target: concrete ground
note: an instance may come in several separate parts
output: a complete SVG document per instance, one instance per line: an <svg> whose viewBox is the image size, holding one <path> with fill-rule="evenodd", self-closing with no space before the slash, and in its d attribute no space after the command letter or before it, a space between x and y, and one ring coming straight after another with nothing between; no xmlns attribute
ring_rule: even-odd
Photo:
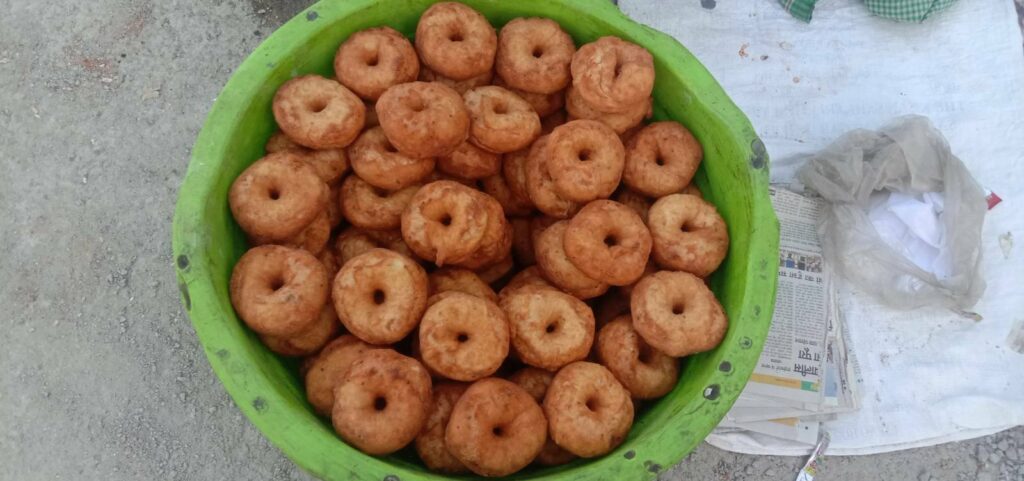
<svg viewBox="0 0 1024 481"><path fill-rule="evenodd" d="M259 42L306 2L143 0L54 1L0 0L0 245L0 442L0 479L24 481L63 479L139 480L310 479L261 436L236 409L212 373L179 302L172 268L170 229L176 195L194 139L215 96L232 71ZM1024 427L981 439L883 455L827 459L821 479L948 480L1024 480ZM736 455L704 445L662 478L668 480L792 480L801 459Z"/></svg>

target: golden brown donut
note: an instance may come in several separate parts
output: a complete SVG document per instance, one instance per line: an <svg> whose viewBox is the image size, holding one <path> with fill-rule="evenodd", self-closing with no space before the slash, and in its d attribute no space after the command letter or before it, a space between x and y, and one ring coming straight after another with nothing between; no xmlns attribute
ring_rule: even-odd
<svg viewBox="0 0 1024 481"><path fill-rule="evenodd" d="M695 196L683 194L673 194L661 198L653 204L649 212L648 223L653 241L652 253L656 262L664 268L689 272L701 277L706 277L716 270L728 252L729 238L726 224L713 205Z"/></svg>
<svg viewBox="0 0 1024 481"><path fill-rule="evenodd" d="M511 271L515 266L511 254L490 265L476 271L477 275L485 282L489 284L494 284L511 272Z"/></svg>
<svg viewBox="0 0 1024 481"><path fill-rule="evenodd" d="M568 258L565 248L564 239L568 221L559 221L541 232L535 241L534 245L537 264L545 279L569 293L581 299L588 299L604 294L609 288L609 284L590 277L583 272Z"/></svg>
<svg viewBox="0 0 1024 481"><path fill-rule="evenodd" d="M551 133L555 127L559 126L567 122L568 118L568 113L564 110L558 110L541 118L542 131L542 135L547 135Z"/></svg>
<svg viewBox="0 0 1024 481"><path fill-rule="evenodd" d="M480 180L482 190L499 202L506 216L526 216L533 212L533 205L527 198L525 201L514 195L504 177L500 174L487 177Z"/></svg>
<svg viewBox="0 0 1024 481"><path fill-rule="evenodd" d="M587 202L594 199L609 197L619 185L625 160L625 151L618 136L603 123L591 120L574 120L555 128L548 138L547 147L547 168L554 182L555 189L562 198L577 202Z"/></svg>
<svg viewBox="0 0 1024 481"><path fill-rule="evenodd" d="M497 174L501 169L501 156L483 149L469 142L464 142L449 154L438 158L437 166L441 171L460 178L473 180L483 178Z"/></svg>
<svg viewBox="0 0 1024 481"><path fill-rule="evenodd" d="M291 152L300 157L312 166L322 180L328 184L332 184L339 180L348 170L348 160L345 150L340 148L319 150L309 149L291 140L282 132L277 132L267 141L265 149L268 154L279 152Z"/></svg>
<svg viewBox="0 0 1024 481"><path fill-rule="evenodd" d="M415 81L419 73L419 60L416 52L411 43L400 33L389 27L376 27L356 32L341 44L334 59L334 67L337 78L341 83L366 100L374 101L388 88L397 84Z"/></svg>
<svg viewBox="0 0 1024 481"><path fill-rule="evenodd" d="M478 249L465 258L452 259L450 263L473 270L478 270L491 265L505 258L510 254L512 238L511 227L508 223L501 206L496 200L489 196L473 191L479 198L479 202L486 212L487 222Z"/></svg>
<svg viewBox="0 0 1024 481"><path fill-rule="evenodd" d="M454 2L441 2L433 5L423 13L416 28L415 39L415 46L423 63L432 70L446 77L457 80L463 80L481 75L492 70L497 47L497 34L487 19L477 11L465 5Z"/></svg>
<svg viewBox="0 0 1024 481"><path fill-rule="evenodd" d="M721 342L728 328L728 320L719 302L700 278L686 272L662 271L644 277L634 288L631 298L631 310L634 327L646 342L656 349L670 356L681 357L713 349Z"/></svg>
<svg viewBox="0 0 1024 481"><path fill-rule="evenodd" d="M323 251L329 239L331 228L329 217L326 210L297 235L287 239L279 240L268 239L256 236L249 236L248 239L251 246L256 246L268 244L275 244L295 248L302 249L316 255Z"/></svg>
<svg viewBox="0 0 1024 481"><path fill-rule="evenodd" d="M468 472L467 468L450 453L445 445L445 431L449 421L453 407L469 385L456 382L444 382L433 385L432 402L430 411L423 429L415 440L415 448L420 458L428 468L433 471L448 474L458 474Z"/></svg>
<svg viewBox="0 0 1024 481"><path fill-rule="evenodd" d="M529 394L514 383L499 378L486 378L476 382L467 389L455 404L446 430L445 442L450 452L473 472L483 476L502 476L514 473L529 464L541 450L547 436L547 422L541 408Z"/></svg>
<svg viewBox="0 0 1024 481"><path fill-rule="evenodd" d="M488 223L488 210L482 201L483 195L476 191L459 183L451 181L437 181L430 183L419 189L402 215L401 226L403 237L408 245L416 255L441 266L453 259L464 259L475 251L480 245Z"/></svg>
<svg viewBox="0 0 1024 481"><path fill-rule="evenodd" d="M261 341L273 352L286 356L304 356L316 353L338 333L340 326L333 307L330 303L325 303L316 321L305 330L295 335L287 337L279 337L260 335Z"/></svg>
<svg viewBox="0 0 1024 481"><path fill-rule="evenodd" d="M678 360L655 349L645 342L635 330L630 315L624 315L617 318L603 327L599 332L596 344L596 349L600 363L607 368L635 399L654 399L665 395L675 387L678 376Z"/></svg>
<svg viewBox="0 0 1024 481"><path fill-rule="evenodd" d="M513 88L543 94L549 94L564 89L570 82L570 63L575 52L575 46L572 39L555 21L545 18L516 18L502 27L498 35L498 45L495 63L495 68L499 76Z"/></svg>
<svg viewBox="0 0 1024 481"><path fill-rule="evenodd" d="M646 224L648 218L648 214L652 201L645 196L627 188L624 188L614 195L614 200L632 209L642 220Z"/></svg>
<svg viewBox="0 0 1024 481"><path fill-rule="evenodd" d="M430 376L419 362L389 349L375 349L367 352L352 364L335 390L335 401L332 411L332 423L336 432L347 442L367 454L382 455L394 452L404 447L415 439L425 424L432 397Z"/></svg>
<svg viewBox="0 0 1024 481"><path fill-rule="evenodd" d="M501 365L509 351L509 326L504 312L493 302L484 298L460 292L448 291L447 295L430 306L423 315L418 332L419 346L425 364L446 378L462 381L473 381L493 374Z"/></svg>
<svg viewBox="0 0 1024 481"><path fill-rule="evenodd" d="M549 94L535 93L514 88L510 86L499 77L495 77L494 85L504 88L527 102L542 119L559 111L565 106L566 98L564 90L559 90Z"/></svg>
<svg viewBox="0 0 1024 481"><path fill-rule="evenodd" d="M536 263L534 253L531 231L530 220L526 218L512 218L509 221L513 229L513 234L512 253L516 263L521 266L531 266Z"/></svg>
<svg viewBox="0 0 1024 481"><path fill-rule="evenodd" d="M636 213L626 206L610 200L596 200L587 204L569 221L564 234L564 249L570 261L587 276L605 283L618 286L632 284L641 277L648 262L652 244L651 235L647 227Z"/></svg>
<svg viewBox="0 0 1024 481"><path fill-rule="evenodd" d="M488 151L499 153L511 152L528 147L540 134L540 118L529 103L508 90L495 86L485 86L469 90L463 96L466 107L470 113L471 121L469 140L474 144Z"/></svg>
<svg viewBox="0 0 1024 481"><path fill-rule="evenodd" d="M444 267L433 272L428 275L431 296L443 292L451 291L460 292L476 296L496 303L498 298L494 290L475 273L467 269Z"/></svg>
<svg viewBox="0 0 1024 481"><path fill-rule="evenodd" d="M395 191L388 191L373 186L358 176L353 175L346 178L340 189L340 208L345 219L355 226L367 229L393 229L399 227L401 223L401 216L419 189L420 185L414 185Z"/></svg>
<svg viewBox="0 0 1024 481"><path fill-rule="evenodd" d="M431 157L417 158L410 157L398 151L389 141L380 127L374 127L363 132L348 149L352 169L359 177L369 184L379 188L394 191L413 185L421 181L433 171L436 161Z"/></svg>
<svg viewBox="0 0 1024 481"><path fill-rule="evenodd" d="M421 67L420 74L418 80L429 82L439 82L453 89L461 95L470 89L482 86L490 85L493 77L493 72L489 70L477 76L462 80L456 80L440 75L426 67Z"/></svg>
<svg viewBox="0 0 1024 481"><path fill-rule="evenodd" d="M550 384L554 377L554 373L541 369L527 366L512 374L508 379L526 390L538 403L542 403ZM537 464L544 466L564 465L577 457L560 447L549 438L535 460Z"/></svg>
<svg viewBox="0 0 1024 481"><path fill-rule="evenodd" d="M540 211L552 217L561 218L571 217L581 207L579 203L569 200L561 195L556 189L555 182L551 174L549 166L550 156L548 146L550 136L541 136L533 143L525 165L526 185L529 198Z"/></svg>
<svg viewBox="0 0 1024 481"><path fill-rule="evenodd" d="M505 299L510 295L520 288L529 286L553 289L557 289L544 278L536 266L531 266L515 274L503 288L498 292L499 301L499 305L503 305Z"/></svg>
<svg viewBox="0 0 1024 481"><path fill-rule="evenodd" d="M609 370L598 364L581 361L566 366L557 373L548 389L543 405L548 420L551 438L560 446L578 456L588 458L605 454L619 445L625 438L632 424L634 409L629 393L616 379Z"/></svg>
<svg viewBox="0 0 1024 481"><path fill-rule="evenodd" d="M307 251L274 245L266 245L250 249L238 260L233 269L229 288L232 305L240 318L252 329L260 334L283 337L296 335L306 330L315 323L327 299L328 291L328 281L325 269L318 259Z"/></svg>
<svg viewBox="0 0 1024 481"><path fill-rule="evenodd" d="M380 125L388 139L400 152L414 158L437 157L450 153L469 137L470 118L461 96L451 88L436 82L416 82L395 85L384 92L378 100L375 107Z"/></svg>
<svg viewBox="0 0 1024 481"><path fill-rule="evenodd" d="M639 126L644 119L650 117L652 113L652 99L648 98L644 101L629 106L626 110L619 112L603 112L594 108L581 98L576 89L570 87L566 94L565 105L569 115L569 120L585 119L598 121L605 124L618 134L622 134L634 127Z"/></svg>
<svg viewBox="0 0 1024 481"><path fill-rule="evenodd" d="M344 264L334 280L332 297L336 311L342 323L350 332L366 342L379 345L397 342L414 330L425 308L429 285L426 273L420 265L407 257L386 249L373 249L350 260Z"/></svg>
<svg viewBox="0 0 1024 481"><path fill-rule="evenodd" d="M633 190L651 197L660 197L679 192L690 183L700 164L703 154L701 145L685 127L674 121L654 122L645 127L632 137L626 150L626 162L623 174L623 182Z"/></svg>
<svg viewBox="0 0 1024 481"><path fill-rule="evenodd" d="M509 189L517 204L522 205L528 204L532 206L527 186L526 166L531 149L528 148L517 151L508 153L503 155L502 166L502 174Z"/></svg>
<svg viewBox="0 0 1024 481"><path fill-rule="evenodd" d="M306 147L318 149L343 148L354 140L365 124L365 106L361 100L347 88L334 80L314 75L306 75L286 81L276 92L272 104L273 113L279 127L292 140Z"/></svg>
<svg viewBox="0 0 1024 481"><path fill-rule="evenodd" d="M554 371L569 363L586 358L594 340L594 317L589 305L572 296L546 287L522 287L513 291L500 302L508 317L512 347L518 358L528 365Z"/></svg>
<svg viewBox="0 0 1024 481"><path fill-rule="evenodd" d="M341 381L347 371L356 360L362 357L364 353L377 348L363 342L354 336L346 334L341 336L327 344L318 355L312 357L304 376L307 399L317 413L329 417L334 403L334 390Z"/></svg>
<svg viewBox="0 0 1024 481"><path fill-rule="evenodd" d="M647 50L640 46L615 37L606 36L580 47L574 55L570 67L574 86L585 101L598 110L606 112L621 112L651 96L655 74L652 56Z"/></svg>
<svg viewBox="0 0 1024 481"><path fill-rule="evenodd" d="M325 209L329 194L329 188L317 175L314 169L291 152L271 154L253 163L236 178L229 191L229 205L232 213L241 228L249 235L270 240L284 240L296 236L320 215Z"/></svg>

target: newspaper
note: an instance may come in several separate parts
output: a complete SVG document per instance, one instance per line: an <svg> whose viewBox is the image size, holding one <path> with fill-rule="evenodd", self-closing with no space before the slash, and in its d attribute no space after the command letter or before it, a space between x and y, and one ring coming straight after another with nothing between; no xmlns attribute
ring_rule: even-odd
<svg viewBox="0 0 1024 481"><path fill-rule="evenodd" d="M803 196L782 188L771 188L770 195L780 223L780 250L777 294L772 324L757 366L743 392L717 429L724 430L745 430L810 444L817 443L821 421L833 419L836 414L856 410L859 406L859 371L848 341L849 337L839 312L836 291L830 270L824 263L816 229L816 220L822 208L822 200Z"/></svg>

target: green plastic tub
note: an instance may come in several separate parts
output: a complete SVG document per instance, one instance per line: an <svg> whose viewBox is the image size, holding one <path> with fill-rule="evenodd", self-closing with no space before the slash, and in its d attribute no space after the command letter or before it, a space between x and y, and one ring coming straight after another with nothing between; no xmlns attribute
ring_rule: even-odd
<svg viewBox="0 0 1024 481"><path fill-rule="evenodd" d="M244 168L264 154L263 144L275 129L270 100L278 86L293 76L310 73L332 76L332 60L338 45L352 32L385 24L411 36L419 17L432 0L341 0L318 2L280 28L245 60L219 95L196 142L190 164L180 192L173 225L173 247L181 298L213 368L240 409L270 440L303 469L325 480L381 480L446 479L427 471L409 451L381 458L364 455L337 438L329 422L315 415L306 402L295 362L283 359L269 352L236 316L229 301L228 282L233 265L246 249L244 236L230 215L227 199L229 185ZM615 35L647 47L656 62L655 118L678 120L691 130L704 147L705 159L696 180L705 197L715 204L729 225L731 245L728 257L710 281L731 322L723 343L715 350L686 359L677 388L642 412L624 444L605 456L547 469L529 468L513 476L517 479L627 480L652 478L680 461L713 429L735 400L755 366L770 323L776 283L779 228L768 197L768 155L749 122L700 63L673 38L629 20L606 0L518 1L465 0L499 26L518 16L541 16L555 19L581 44L605 35Z"/></svg>

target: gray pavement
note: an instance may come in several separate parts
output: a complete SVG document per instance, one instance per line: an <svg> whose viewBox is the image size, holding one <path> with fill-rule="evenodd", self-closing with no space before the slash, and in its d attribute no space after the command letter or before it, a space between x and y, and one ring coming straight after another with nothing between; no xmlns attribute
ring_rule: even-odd
<svg viewBox="0 0 1024 481"><path fill-rule="evenodd" d="M0 0L0 339L0 480L127 480L310 479L264 439L235 408L210 369L177 297L171 259L170 226L177 191L188 161L191 145L215 96L235 68L257 44L307 2L141 0L55 1ZM827 459L821 480L1024 480L1024 429L1019 428L981 439L883 455ZM704 445L663 477L668 480L792 480L801 459L736 455Z"/></svg>

